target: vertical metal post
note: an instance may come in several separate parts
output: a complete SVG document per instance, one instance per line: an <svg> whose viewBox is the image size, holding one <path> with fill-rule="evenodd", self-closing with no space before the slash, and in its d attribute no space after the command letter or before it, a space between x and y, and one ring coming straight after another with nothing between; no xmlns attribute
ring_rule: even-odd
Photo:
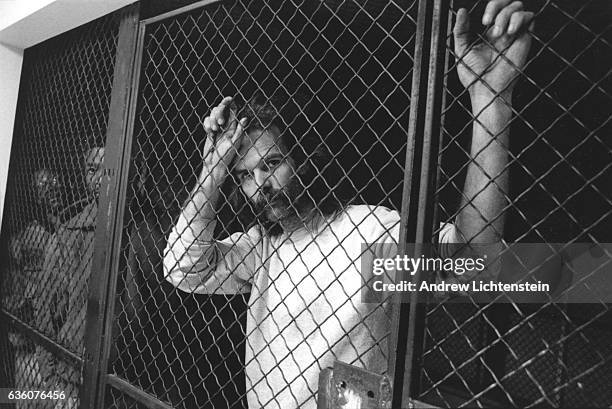
<svg viewBox="0 0 612 409"><path fill-rule="evenodd" d="M426 0L420 0L418 6L417 24L415 44L414 61L408 130L408 136L403 189L399 246L399 254L404 254L407 249L406 243L414 243L416 239L416 233L418 206L418 199L420 180L420 163L422 155L422 138L426 105L423 101L427 94L427 69L423 66L429 55L428 47L430 30L430 2ZM398 293L392 298L393 307L391 331L389 343L389 373L393 378L393 393L392 408L401 407L402 389L404 383L406 351L410 311L410 296L406 293Z"/></svg>
<svg viewBox="0 0 612 409"><path fill-rule="evenodd" d="M416 238L415 242L419 245L432 242L433 227L436 204L434 199L437 172L439 145L439 137L441 129L441 118L443 95L447 24L449 8L449 0L435 0L433 4L431 28L431 39L429 59L429 71L427 79L428 88L427 93L425 123L423 137L423 157L421 163L421 183L420 187ZM421 298L419 292L414 292L411 296L411 312L409 322L405 373L402 402L405 406L410 399L419 393L421 380L420 372L422 368L422 354L424 346L425 336L424 328L426 311L424 302ZM415 278L418 283L423 279L418 273Z"/></svg>
<svg viewBox="0 0 612 409"><path fill-rule="evenodd" d="M402 222L400 230L400 254L407 252L407 243L415 243L414 251L420 255L423 251L423 244L431 241L435 209L434 196L437 172L436 171L443 96L443 84L446 25L449 7L448 0L436 0L432 1L420 1L417 24L417 37L416 41L407 154L402 205ZM412 397L418 393L420 381L420 363L424 340L425 301L419 292L397 294L393 299L394 309L390 347L389 373L394 377L392 408L409 407ZM423 279L418 271L411 279L418 284Z"/></svg>
<svg viewBox="0 0 612 409"><path fill-rule="evenodd" d="M127 168L131 146L131 137L128 114L132 92L132 79L134 71L139 17L139 3L121 9L117 49L107 131L105 158L105 177L102 183L96 225L94 250L87 308L85 340L85 360L83 381L79 393L82 408L94 408L99 406L104 394L104 381L112 334L112 314L114 301L119 246L127 180Z"/></svg>

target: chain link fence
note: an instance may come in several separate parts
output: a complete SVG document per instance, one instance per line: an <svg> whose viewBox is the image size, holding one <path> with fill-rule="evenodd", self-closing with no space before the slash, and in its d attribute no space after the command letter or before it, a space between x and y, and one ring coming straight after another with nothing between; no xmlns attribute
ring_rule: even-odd
<svg viewBox="0 0 612 409"><path fill-rule="evenodd" d="M62 390L66 399L76 402L80 382L84 349L85 312L94 243L93 235L96 217L97 182L101 174L119 23L115 15L109 15L25 50L16 123L14 134L2 231L2 293L1 298L3 337L8 333L8 342L3 340L0 357L3 374L1 387L23 390ZM23 400L15 407L53 407L51 402Z"/></svg>
<svg viewBox="0 0 612 409"><path fill-rule="evenodd" d="M183 9L143 4L131 101L124 168L130 170L118 181L126 192L109 218L119 226L115 281L108 279L107 325L102 342L109 351L98 366L106 408L316 407L318 373L338 360L391 376L394 363L398 312L390 303L363 303L362 257L392 255L391 248L363 243L391 243L411 235L415 196L436 213L431 243L448 241L449 228L466 205L463 195L474 119L468 93L459 83L450 27L460 6L469 8L474 33L486 1L432 2L450 12L448 30L444 13L425 11L426 1L267 1L179 2ZM4 385L19 388L42 388L49 382L64 386L72 398L79 390L81 366L92 361L83 354L89 272L94 248L112 244L94 242L96 189L103 152L106 133L119 26L118 17L112 14L26 51L3 227L2 325L8 325L8 339L0 340ZM510 177L503 236L505 242L545 243L608 242L612 194L609 182L612 147L609 139L610 71L609 62L611 9L604 1L537 0L525 6L537 14L532 49L513 98L508 170ZM466 296L463 303L436 300L409 318L416 356L409 377L411 398L440 406L609 406L610 357L608 304L555 304L545 297L537 303L483 303ZM219 199L195 207L194 187L204 191L223 169L210 165L204 120L224 96L233 96L236 115L249 119L243 150L237 151L224 180L213 185ZM421 128L440 127L440 139L435 141L437 180L432 197L407 192L406 180L419 180ZM284 210L297 215L321 211L320 223L302 225L295 235L278 231L277 212ZM427 81L427 65L438 35L445 47L441 82ZM573 287L582 278L578 260L555 276L556 292ZM440 111L422 96L426 93L444 98ZM291 178L282 173L287 164L298 170Z"/></svg>
<svg viewBox="0 0 612 409"><path fill-rule="evenodd" d="M524 5L537 15L532 48L527 65L512 100L513 114L509 150L510 191L508 197L504 237L507 242L549 243L551 248L566 249L579 242L599 244L610 242L609 227L612 215L610 183L612 150L610 138L610 60L612 53L610 34L612 10L606 2L533 1ZM598 407L610 405L611 350L607 342L611 329L609 304L599 299L594 288L585 296L593 301L589 304L555 304L548 296L506 304L484 304L473 299L461 304L442 302L429 305L422 323L425 341L414 397L443 406ZM466 167L470 157L468 132L474 119L467 94L457 79L456 60L449 37L448 64L446 68L440 145L438 186L435 193L440 221L454 219L465 205L461 199ZM580 255L567 255L547 278L555 295L577 289L590 275ZM485 2L455 1L453 8L466 7L481 15ZM543 255L531 261L535 271L551 260ZM599 283L607 289L608 282Z"/></svg>

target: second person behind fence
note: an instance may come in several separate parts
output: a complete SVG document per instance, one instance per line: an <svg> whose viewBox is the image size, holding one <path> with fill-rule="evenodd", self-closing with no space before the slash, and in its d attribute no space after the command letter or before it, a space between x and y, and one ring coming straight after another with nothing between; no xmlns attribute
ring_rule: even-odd
<svg viewBox="0 0 612 409"><path fill-rule="evenodd" d="M104 167L104 147L97 146L88 150L85 154L84 178L87 191L88 204L80 213L61 225L51 239L47 247L43 269L44 294L40 298L39 326L71 351L82 356L84 350L85 318L87 307L88 286L93 260L95 230L98 206L98 200ZM79 407L78 392L81 381L81 372L79 368L54 357L48 352L41 349L39 353L41 370L45 387L49 390L62 390L65 394L67 399L56 401L55 409L70 409Z"/></svg>
<svg viewBox="0 0 612 409"><path fill-rule="evenodd" d="M203 170L169 237L164 259L164 267L170 281L184 291L202 293L227 293L250 292L246 337L246 382L249 407L314 408L319 372L339 360L382 373L387 371L387 340L390 329L389 304L363 303L361 299L362 284L368 273L361 268L362 243L397 243L399 234L399 213L379 206L351 205L334 196L333 161L325 143L313 136L310 127L300 128L302 109L292 101L283 102L269 101L260 96L251 99L242 110L235 109L232 97L225 97L204 121L207 137ZM530 45L529 28L533 14L523 11L522 3L506 0L489 1L482 19L483 24L491 26L487 33L488 44L472 45L469 34L467 10L459 10L454 31L459 77L470 94L474 118L471 154L463 194L463 207L456 220L445 225L439 236L440 243L464 242L493 243L501 239L504 221L503 212L508 183L507 164L508 125L511 118L510 102L515 81L526 60ZM246 232L233 234L222 242L214 239L217 207L222 198L222 187L230 175L237 188L232 196L245 199L233 201L236 213L247 209L257 220ZM376 257L388 257L384 246L371 247Z"/></svg>

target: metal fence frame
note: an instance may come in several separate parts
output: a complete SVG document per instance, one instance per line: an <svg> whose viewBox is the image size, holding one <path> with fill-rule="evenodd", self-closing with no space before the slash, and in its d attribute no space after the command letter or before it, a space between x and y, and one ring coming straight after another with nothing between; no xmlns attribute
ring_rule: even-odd
<svg viewBox="0 0 612 409"><path fill-rule="evenodd" d="M102 404L107 362L111 347L112 337L113 310L119 258L117 255L121 234L120 226L124 207L131 142L127 132L129 125L128 109L133 93L132 78L135 72L136 41L139 17L139 3L123 8L119 30L117 51L106 143L108 154L105 165L107 177L102 180L99 208L98 218L95 235L95 248L93 258L93 272L88 294L86 324L84 380L80 392L81 404L85 407L95 407Z"/></svg>
<svg viewBox="0 0 612 409"><path fill-rule="evenodd" d="M419 1L419 18L417 22L417 40L415 46L415 67L413 73L413 93L411 100L410 123L402 204L399 254L405 254L407 243L415 243L415 253L420 254L422 244L427 243L432 234L434 215L437 206L433 205L433 196L435 185L437 151L440 122L435 121L440 114L442 106L442 88L439 84L444 70L445 43L443 41L450 4L447 0ZM389 367L389 372L394 376L393 407L407 407L413 403L414 389L418 380L418 371L424 339L424 330L423 326L425 314L422 292L395 294L394 303L395 309ZM413 277L416 283L424 279L420 271Z"/></svg>

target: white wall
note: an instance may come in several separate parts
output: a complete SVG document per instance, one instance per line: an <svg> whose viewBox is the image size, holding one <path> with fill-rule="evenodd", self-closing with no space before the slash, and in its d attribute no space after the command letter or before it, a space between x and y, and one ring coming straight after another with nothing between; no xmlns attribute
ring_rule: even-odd
<svg viewBox="0 0 612 409"><path fill-rule="evenodd" d="M136 1L133 0L6 0L0 0L0 38L0 42L21 48L26 48L95 19Z"/></svg>
<svg viewBox="0 0 612 409"><path fill-rule="evenodd" d="M2 221L8 168L13 132L23 53L24 49L102 16L134 2L136 0L0 0L0 226Z"/></svg>
<svg viewBox="0 0 612 409"><path fill-rule="evenodd" d="M0 44L0 148L0 226L2 221L2 215L4 207L4 199L5 195L11 143L12 139L16 106L22 62L23 50Z"/></svg>
<svg viewBox="0 0 612 409"><path fill-rule="evenodd" d="M2 0L0 3L0 31L14 24L20 20L24 19L35 12L54 2L54 0Z"/></svg>

